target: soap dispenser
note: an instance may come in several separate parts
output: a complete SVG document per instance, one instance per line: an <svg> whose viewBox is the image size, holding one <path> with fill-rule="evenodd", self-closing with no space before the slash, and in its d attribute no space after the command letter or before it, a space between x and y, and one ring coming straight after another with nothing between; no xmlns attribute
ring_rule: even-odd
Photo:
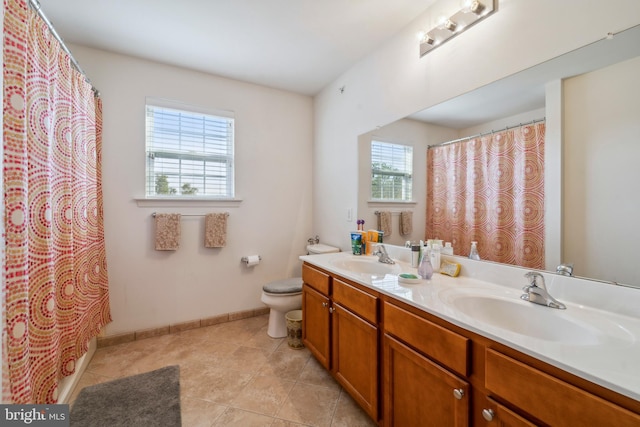
<svg viewBox="0 0 640 427"><path fill-rule="evenodd" d="M477 243L476 241L472 241L471 244L471 250L470 248L469 258L475 260L480 260L480 258L477 247Z"/></svg>
<svg viewBox="0 0 640 427"><path fill-rule="evenodd" d="M429 255L425 250L422 255L418 270L418 275L423 279L427 280L431 279L433 273L433 269L429 260Z"/></svg>

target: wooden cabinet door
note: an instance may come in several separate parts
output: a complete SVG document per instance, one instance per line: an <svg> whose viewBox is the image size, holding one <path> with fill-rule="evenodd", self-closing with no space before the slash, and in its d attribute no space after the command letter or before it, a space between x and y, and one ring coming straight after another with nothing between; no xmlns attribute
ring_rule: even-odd
<svg viewBox="0 0 640 427"><path fill-rule="evenodd" d="M303 330L303 343L314 355L321 364L328 370L331 368L330 363L330 299L304 283L303 288L302 300L303 320L302 326Z"/></svg>
<svg viewBox="0 0 640 427"><path fill-rule="evenodd" d="M492 399L484 395L478 391L474 389L473 420L473 425L477 427L536 427L536 424L528 420Z"/></svg>
<svg viewBox="0 0 640 427"><path fill-rule="evenodd" d="M332 363L334 375L339 382L370 416L374 420L378 421L378 329L338 304L334 303L332 316Z"/></svg>
<svg viewBox="0 0 640 427"><path fill-rule="evenodd" d="M384 381L383 385L384 403L384 426L389 427L430 427L465 427L469 425L469 413L470 403L469 392L470 388L469 384L400 342L385 334L383 338L384 353L383 358Z"/></svg>

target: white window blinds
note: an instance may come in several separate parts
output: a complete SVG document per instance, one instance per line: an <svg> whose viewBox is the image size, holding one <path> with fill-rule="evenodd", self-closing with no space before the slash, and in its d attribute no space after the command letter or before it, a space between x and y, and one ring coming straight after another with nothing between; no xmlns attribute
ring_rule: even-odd
<svg viewBox="0 0 640 427"><path fill-rule="evenodd" d="M403 201L412 201L412 155L413 147L409 146L372 140L371 144L371 167L372 173L371 180L371 199L376 200Z"/></svg>
<svg viewBox="0 0 640 427"><path fill-rule="evenodd" d="M167 101L157 102L148 99L146 107L146 195L153 197L183 197L234 198L234 118L192 111L189 107L185 109L166 107Z"/></svg>

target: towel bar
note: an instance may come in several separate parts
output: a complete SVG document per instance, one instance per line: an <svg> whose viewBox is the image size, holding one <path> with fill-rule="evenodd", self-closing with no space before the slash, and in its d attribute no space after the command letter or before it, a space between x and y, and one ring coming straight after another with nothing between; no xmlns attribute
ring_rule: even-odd
<svg viewBox="0 0 640 427"><path fill-rule="evenodd" d="M390 212L392 216L396 215L400 215L401 211L388 211ZM381 214L381 211L376 211L373 213L377 216Z"/></svg>
<svg viewBox="0 0 640 427"><path fill-rule="evenodd" d="M207 214L181 214L181 216L204 216ZM154 212L150 215L155 218L157 214L157 212ZM228 218L229 214L228 212L227 212L224 213Z"/></svg>

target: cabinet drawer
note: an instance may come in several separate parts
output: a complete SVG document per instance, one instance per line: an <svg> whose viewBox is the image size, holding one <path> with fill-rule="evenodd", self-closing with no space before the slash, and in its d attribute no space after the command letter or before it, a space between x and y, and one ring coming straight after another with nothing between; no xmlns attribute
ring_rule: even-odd
<svg viewBox="0 0 640 427"><path fill-rule="evenodd" d="M336 278L333 278L333 301L347 308L364 319L373 324L377 324L377 310L378 298L352 286Z"/></svg>
<svg viewBox="0 0 640 427"><path fill-rule="evenodd" d="M433 323L385 301L383 322L385 331L393 335L463 376L468 376L470 340L467 338Z"/></svg>
<svg viewBox="0 0 640 427"><path fill-rule="evenodd" d="M547 424L555 426L567 426L588 425L599 426L607 425L619 427L640 425L640 416L632 412L620 407L516 360L491 349L487 349L486 358L485 386L491 392Z"/></svg>
<svg viewBox="0 0 640 427"><path fill-rule="evenodd" d="M312 267L307 264L303 264L302 271L302 276L303 282L309 285L326 296L330 295L330 276L327 274L316 269Z"/></svg>

